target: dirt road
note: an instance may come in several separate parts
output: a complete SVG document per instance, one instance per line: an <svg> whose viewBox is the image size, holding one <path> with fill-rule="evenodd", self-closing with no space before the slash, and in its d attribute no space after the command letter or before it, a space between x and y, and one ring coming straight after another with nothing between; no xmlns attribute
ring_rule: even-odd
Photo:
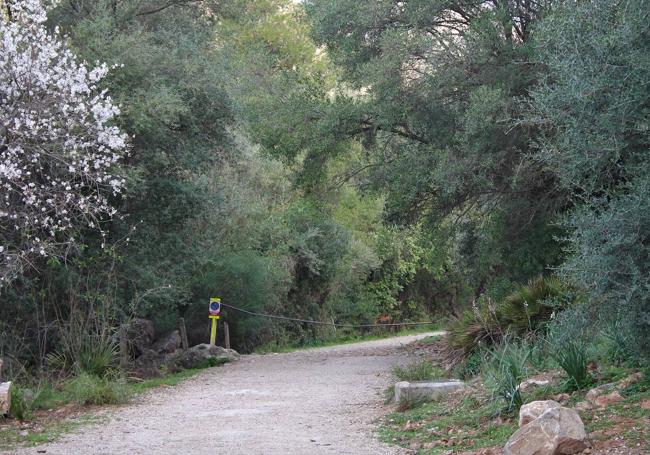
<svg viewBox="0 0 650 455"><path fill-rule="evenodd" d="M395 364L409 362L409 352L403 345L436 333L430 333L280 354L242 356L240 361L207 370L175 387L159 389L137 398L134 403L116 410L107 411L102 423L84 427L54 443L13 452L18 454L83 455L108 455L247 454L404 454L401 449L380 443L374 433L374 421L385 412L382 392L391 382L391 370Z"/></svg>

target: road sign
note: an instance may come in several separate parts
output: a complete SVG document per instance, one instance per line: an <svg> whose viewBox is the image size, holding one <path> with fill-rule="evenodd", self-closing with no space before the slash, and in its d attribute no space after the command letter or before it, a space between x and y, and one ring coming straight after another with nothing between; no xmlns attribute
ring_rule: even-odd
<svg viewBox="0 0 650 455"><path fill-rule="evenodd" d="M220 315L221 303L221 299L219 298L212 298L210 299L209 308L209 315L212 316L218 316Z"/></svg>
<svg viewBox="0 0 650 455"><path fill-rule="evenodd" d="M210 298L209 309L209 317L211 320L211 325L210 344L215 346L216 342L216 338L217 322L220 316L221 302L221 298Z"/></svg>

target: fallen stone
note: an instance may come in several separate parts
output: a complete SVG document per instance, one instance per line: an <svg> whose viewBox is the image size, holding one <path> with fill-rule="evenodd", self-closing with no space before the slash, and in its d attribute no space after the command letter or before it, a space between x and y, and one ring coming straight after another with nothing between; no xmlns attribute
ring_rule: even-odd
<svg viewBox="0 0 650 455"><path fill-rule="evenodd" d="M614 391L606 395L602 395L595 398L594 404L599 407L606 407L624 400L623 395L622 397L618 391Z"/></svg>
<svg viewBox="0 0 650 455"><path fill-rule="evenodd" d="M11 396L12 382L4 382L0 384L0 416L9 414L11 406Z"/></svg>
<svg viewBox="0 0 650 455"><path fill-rule="evenodd" d="M572 396L567 393L561 393L554 396L553 399L563 405L565 405L570 399L571 397Z"/></svg>
<svg viewBox="0 0 650 455"><path fill-rule="evenodd" d="M504 455L567 455L579 453L587 447L584 425L579 416L574 410L563 407L551 407L534 420L518 429L510 438L504 448Z"/></svg>
<svg viewBox="0 0 650 455"><path fill-rule="evenodd" d="M423 381L411 382L403 381L395 384L395 401L398 403L403 400L409 400L428 399L432 400L448 394L465 388L465 384L460 381L445 381L435 382Z"/></svg>
<svg viewBox="0 0 650 455"><path fill-rule="evenodd" d="M206 367L235 360L240 356L237 352L231 349L226 349L222 347L205 344L200 344L190 348L186 351L179 351L171 356L167 362L172 369L183 368L189 369Z"/></svg>
<svg viewBox="0 0 650 455"><path fill-rule="evenodd" d="M153 321L141 318L136 318L124 325L129 347L132 353L133 357L137 357L143 354L146 350L150 349L155 337L155 329Z"/></svg>
<svg viewBox="0 0 650 455"><path fill-rule="evenodd" d="M521 427L536 419L549 409L561 407L560 403L553 400L545 400L541 401L535 401L524 405L520 408L519 415L519 427Z"/></svg>
<svg viewBox="0 0 650 455"><path fill-rule="evenodd" d="M587 411L592 409L594 407L587 401L581 401L574 406L574 409L578 411Z"/></svg>
<svg viewBox="0 0 650 455"><path fill-rule="evenodd" d="M618 383L609 383L594 388L588 391L585 397L587 401L592 402L590 403L595 403L596 398L600 396L610 392L616 389Z"/></svg>

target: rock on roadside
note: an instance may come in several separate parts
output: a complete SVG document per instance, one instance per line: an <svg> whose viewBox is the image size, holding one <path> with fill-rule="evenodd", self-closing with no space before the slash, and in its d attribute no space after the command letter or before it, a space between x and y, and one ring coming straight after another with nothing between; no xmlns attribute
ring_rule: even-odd
<svg viewBox="0 0 650 455"><path fill-rule="evenodd" d="M158 354L166 354L173 353L181 347L181 338L180 334L178 330L175 330L170 333L164 336L154 343L151 349Z"/></svg>
<svg viewBox="0 0 650 455"><path fill-rule="evenodd" d="M155 338L155 329L153 321L147 319L135 318L123 326L128 342L129 347L132 352L133 357L138 357L148 350L151 346Z"/></svg>
<svg viewBox="0 0 650 455"><path fill-rule="evenodd" d="M395 384L394 388L395 394L395 401L399 403L401 400L435 399L439 397L465 388L465 384L460 381L441 381L437 382L425 381L421 381L411 382L403 381Z"/></svg>
<svg viewBox="0 0 650 455"><path fill-rule="evenodd" d="M513 434L504 447L504 455L566 455L578 453L587 448L585 427L579 416L573 409L561 407L549 407L537 418L524 425ZM538 405L539 409L544 406Z"/></svg>
<svg viewBox="0 0 650 455"><path fill-rule="evenodd" d="M11 394L12 382L4 382L0 384L0 416L9 414L11 406Z"/></svg>
<svg viewBox="0 0 650 455"><path fill-rule="evenodd" d="M200 344L190 348L186 351L179 351L168 359L167 364L173 369L184 368L188 369L204 367L212 362L218 363L236 360L240 356L237 352L231 349L226 349L222 347L205 344Z"/></svg>
<svg viewBox="0 0 650 455"><path fill-rule="evenodd" d="M547 400L543 401L535 401L524 405L520 408L519 415L519 427L521 427L536 419L549 409L561 407L560 403L553 400Z"/></svg>

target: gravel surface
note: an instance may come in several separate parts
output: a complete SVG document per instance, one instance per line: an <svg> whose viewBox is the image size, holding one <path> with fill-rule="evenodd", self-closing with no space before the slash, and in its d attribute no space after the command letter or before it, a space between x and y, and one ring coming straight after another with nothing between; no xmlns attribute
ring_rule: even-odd
<svg viewBox="0 0 650 455"><path fill-rule="evenodd" d="M107 455L248 454L400 454L409 452L379 442L374 432L377 418L389 411L383 403L383 391L391 382L391 370L394 365L408 362L409 351L403 348L407 343L439 333L428 333L280 354L242 356L241 360L221 367L209 369L174 387L160 388L139 397L131 405L106 411L101 423L83 427L51 444L5 453L67 455Z"/></svg>

